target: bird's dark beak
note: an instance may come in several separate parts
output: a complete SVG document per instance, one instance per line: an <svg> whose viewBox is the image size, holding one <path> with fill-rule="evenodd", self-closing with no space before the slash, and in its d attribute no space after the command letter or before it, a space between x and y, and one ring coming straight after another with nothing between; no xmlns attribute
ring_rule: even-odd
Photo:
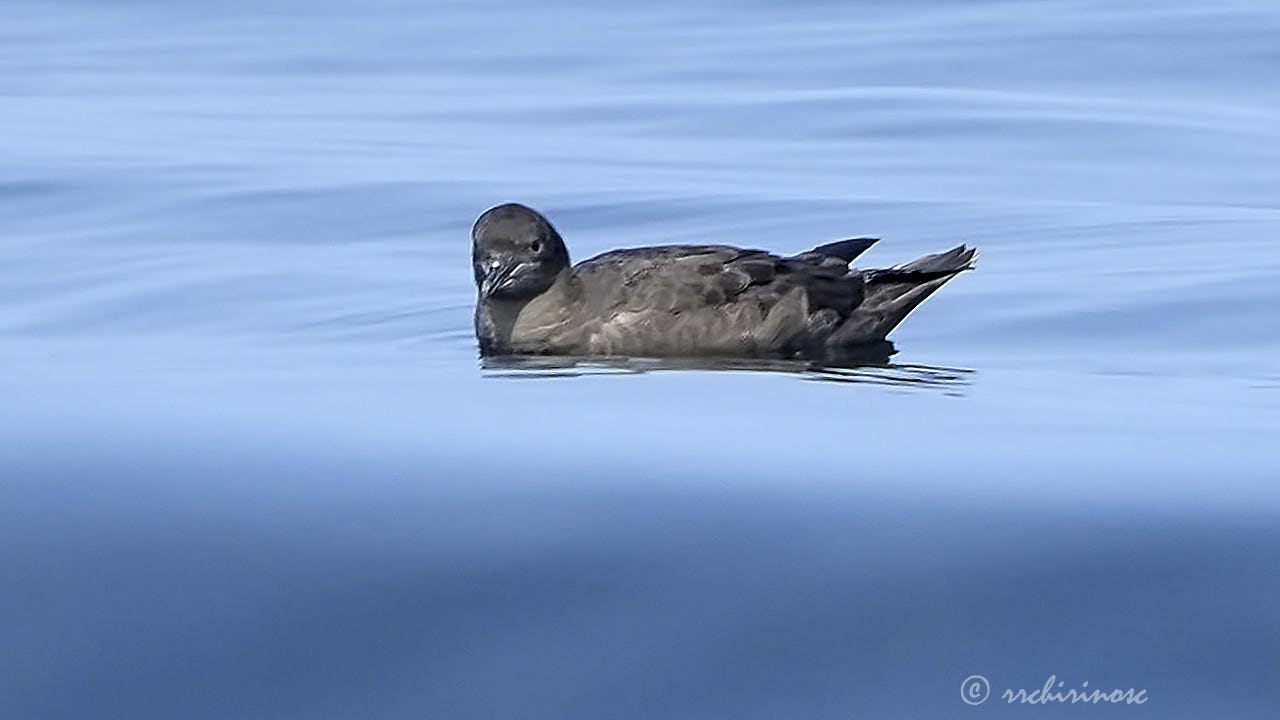
<svg viewBox="0 0 1280 720"><path fill-rule="evenodd" d="M512 276L519 263L509 261L507 262L495 262L487 268L481 285L480 292L483 297L489 297L502 288Z"/></svg>

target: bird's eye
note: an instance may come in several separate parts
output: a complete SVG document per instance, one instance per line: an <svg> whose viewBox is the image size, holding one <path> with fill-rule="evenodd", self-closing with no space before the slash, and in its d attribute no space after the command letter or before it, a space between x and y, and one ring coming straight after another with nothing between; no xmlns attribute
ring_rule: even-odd
<svg viewBox="0 0 1280 720"><path fill-rule="evenodd" d="M530 243L530 248L535 254L541 251L542 245L539 240L535 240Z"/></svg>

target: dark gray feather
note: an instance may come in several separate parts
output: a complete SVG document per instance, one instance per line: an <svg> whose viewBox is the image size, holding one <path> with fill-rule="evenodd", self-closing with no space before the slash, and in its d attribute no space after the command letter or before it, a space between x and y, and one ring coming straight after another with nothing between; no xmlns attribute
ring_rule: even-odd
<svg viewBox="0 0 1280 720"><path fill-rule="evenodd" d="M861 238L826 244L792 257L722 245L678 245L616 250L568 267L566 260L553 275L531 273L546 289L526 297L482 297L477 307L477 332L483 351L575 355L686 356L692 355L822 357L845 348L879 341L928 296L960 272L973 267L977 252L963 246L885 270L852 270L848 264L877 241ZM548 223L532 209L509 205L494 209L476 225L473 251L478 283L502 281L501 275L487 275L490 259L528 261L537 254L534 236L560 240Z"/></svg>

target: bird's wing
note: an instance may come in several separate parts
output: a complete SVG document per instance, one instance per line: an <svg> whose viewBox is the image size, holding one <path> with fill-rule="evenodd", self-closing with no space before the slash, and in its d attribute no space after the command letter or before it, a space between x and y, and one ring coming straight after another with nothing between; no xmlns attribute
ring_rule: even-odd
<svg viewBox="0 0 1280 720"><path fill-rule="evenodd" d="M839 253L825 253L822 248L792 257L781 257L762 251L715 245L651 247L611 252L580 263L572 269L578 296L575 321L566 325L566 345L583 346L598 354L784 353L821 342L849 317L863 299L865 284L861 272L851 272L843 255L851 255L851 246L838 246Z"/></svg>
<svg viewBox="0 0 1280 720"><path fill-rule="evenodd" d="M776 275L778 258L767 253L722 246L664 246L610 252L583 262L574 267L574 275L581 283L587 300L596 311L607 314L628 311L634 312L679 313L722 304L737 297L754 284L767 283Z"/></svg>
<svg viewBox="0 0 1280 720"><path fill-rule="evenodd" d="M804 288L810 313L827 309L844 318L862 299L863 285L861 274L849 272L847 261L819 250L784 258L764 251L716 245L677 245L614 251L583 262L573 268L575 276L582 284L586 297L596 313L607 315L621 313L678 314L705 309L731 309L736 304L751 303L766 313L796 287Z"/></svg>

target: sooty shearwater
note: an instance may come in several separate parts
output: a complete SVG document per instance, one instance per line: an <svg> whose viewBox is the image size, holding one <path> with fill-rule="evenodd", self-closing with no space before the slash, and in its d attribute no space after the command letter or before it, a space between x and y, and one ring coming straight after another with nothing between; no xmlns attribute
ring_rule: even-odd
<svg viewBox="0 0 1280 720"><path fill-rule="evenodd" d="M866 238L839 241L790 257L721 245L676 245L617 250L572 265L563 239L545 217L529 207L512 203L491 208L481 215L472 229L472 263L478 294L474 325L482 354L660 357L735 357L825 359L871 344L885 344L886 335L926 298L960 272L973 268L978 252L963 246L888 269L853 270L848 264L877 240Z"/></svg>

